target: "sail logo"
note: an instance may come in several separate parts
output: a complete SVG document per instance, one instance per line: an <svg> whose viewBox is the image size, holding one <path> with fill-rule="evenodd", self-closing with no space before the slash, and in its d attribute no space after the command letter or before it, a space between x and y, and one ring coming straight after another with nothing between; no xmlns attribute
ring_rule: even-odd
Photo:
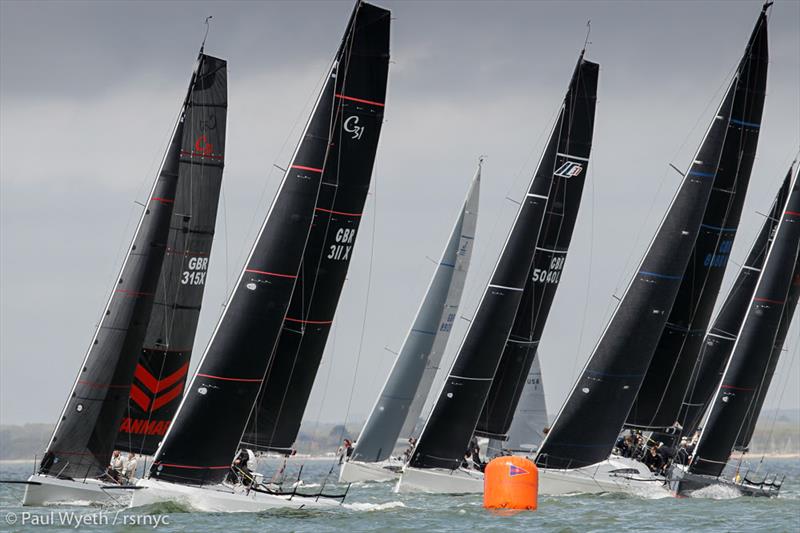
<svg viewBox="0 0 800 533"><path fill-rule="evenodd" d="M205 155L209 155L213 154L213 144L209 143L206 135L204 134L196 139L194 147L196 153Z"/></svg>
<svg viewBox="0 0 800 533"><path fill-rule="evenodd" d="M582 173L583 169L583 165L577 162L565 161L553 174L558 177L567 178L576 177Z"/></svg>
<svg viewBox="0 0 800 533"><path fill-rule="evenodd" d="M184 385L184 378L188 372L189 364L188 362L174 372L162 378L158 379L139 363L136 367L134 377L138 380L139 384L134 383L131 387L130 400L145 412L154 412L181 396Z"/></svg>
<svg viewBox="0 0 800 533"><path fill-rule="evenodd" d="M365 129L365 126L359 126L359 117L354 115L346 119L343 125L344 131L352 134L351 138L353 139L360 140Z"/></svg>
<svg viewBox="0 0 800 533"><path fill-rule="evenodd" d="M509 464L509 477L513 477L521 475L526 475L530 473L526 470L518 466L513 464Z"/></svg>

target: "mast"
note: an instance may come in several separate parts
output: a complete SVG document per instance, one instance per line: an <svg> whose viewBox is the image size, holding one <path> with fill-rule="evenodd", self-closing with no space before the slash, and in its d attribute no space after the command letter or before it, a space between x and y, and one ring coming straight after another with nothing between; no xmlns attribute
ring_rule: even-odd
<svg viewBox="0 0 800 533"><path fill-rule="evenodd" d="M567 172L562 176L557 172L545 211L544 219L534 253L533 260L518 309L487 398L477 424L475 434L505 441L513 420L541 338L560 280L565 263L580 205L589 162L587 157L571 159L583 165L583 171L576 173ZM576 99L588 96L589 106L577 111L575 115L589 124L579 126L592 130L594 119L594 101L596 97L597 75L583 77L580 82L583 93L574 93L570 95L572 107L576 105Z"/></svg>
<svg viewBox="0 0 800 533"><path fill-rule="evenodd" d="M702 417L716 390L733 349L733 345L746 315L748 303L752 297L767 254L770 248L790 190L792 174L791 168L785 178L760 231L749 253L712 326L706 335L701 353L689 387L689 392L678 419L683 426L682 435L692 436L699 426ZM667 441L660 435L653 440Z"/></svg>
<svg viewBox="0 0 800 533"><path fill-rule="evenodd" d="M549 197L560 188L555 184L583 173L590 153L596 92L596 82L599 66L584 59L581 53L554 128L493 272L433 410L423 430L408 465L417 468L458 468L481 413L524 292Z"/></svg>
<svg viewBox="0 0 800 533"><path fill-rule="evenodd" d="M702 431L689 468L690 473L714 476L721 475L734 447L753 419L758 418L759 397L769 386L773 356L779 355L780 349L775 353L775 348L793 284L800 248L800 184L798 178L799 166L793 179L792 190L786 203L771 247L768 253L754 293L749 303L746 317L739 331L729 360L718 388L705 425Z"/></svg>
<svg viewBox="0 0 800 533"><path fill-rule="evenodd" d="M389 61L390 11L367 3L357 3L350 32L340 52L344 68L336 89L336 99L341 125L335 131L330 155L311 230L288 311L264 382L241 443L248 448L291 453L321 360L347 273L368 192L383 119Z"/></svg>
<svg viewBox="0 0 800 533"><path fill-rule="evenodd" d="M357 4L356 11L347 30L277 194L234 290L172 424L156 455L149 474L161 480L189 484L218 484L224 479L248 421L249 416L263 383L285 319L302 263L313 224L340 215L319 210L320 202L336 194L338 170L354 143L373 134L353 127L363 127L352 111L356 101L345 90L351 83L373 74L352 67L359 61L357 44L361 28L359 14L365 4ZM346 228L335 231L342 236ZM213 433L209 439L209 427Z"/></svg>
<svg viewBox="0 0 800 533"><path fill-rule="evenodd" d="M576 468L601 462L608 457L629 412L645 374L676 297L702 222L731 118L735 87L732 83L713 119L683 181L620 302L555 421L540 447L536 460L538 466L556 469Z"/></svg>
<svg viewBox="0 0 800 533"><path fill-rule="evenodd" d="M767 15L765 6L758 18L737 69L733 83L733 99L730 123L717 169L709 169L713 175L714 185L703 217L703 221L673 306L643 382L626 421L626 426L646 430L664 430L675 423L700 353L738 227L757 147L766 88L768 60Z"/></svg>
<svg viewBox="0 0 800 533"><path fill-rule="evenodd" d="M182 152L191 150L184 126L184 116L189 102L197 90L203 90L196 84L202 61L194 72L159 173L154 183L116 282L105 307L104 312L40 466L39 473L81 479L103 475L115 446L116 435L125 412L137 359L141 351L152 310L165 255L182 161L186 158Z"/></svg>
<svg viewBox="0 0 800 533"><path fill-rule="evenodd" d="M400 439L412 435L429 393L448 341L461 299L471 258L477 221L481 168L482 159L472 181L466 198L413 323L407 334L393 367L356 443L352 459L365 462L383 461L389 457Z"/></svg>
<svg viewBox="0 0 800 533"><path fill-rule="evenodd" d="M200 53L195 88L189 95L183 118L183 145L178 172L178 182L163 264L144 341L135 370L126 412L119 429L115 448L149 455L155 452L169 425L180 401L186 380L202 302L218 207L224 162L227 104L227 61Z"/></svg>

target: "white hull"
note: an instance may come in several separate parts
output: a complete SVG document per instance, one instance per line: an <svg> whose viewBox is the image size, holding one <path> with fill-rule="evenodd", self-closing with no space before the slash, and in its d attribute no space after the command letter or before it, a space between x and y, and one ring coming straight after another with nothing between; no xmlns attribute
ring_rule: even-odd
<svg viewBox="0 0 800 533"><path fill-rule="evenodd" d="M105 504L126 504L130 496L130 490L110 488L108 483L93 479L79 480L62 479L44 475L34 474L28 480L22 502L23 506L44 506L56 504L82 505Z"/></svg>
<svg viewBox="0 0 800 533"><path fill-rule="evenodd" d="M576 469L566 470L539 468L539 495L561 495L579 493L624 493L642 497L657 498L670 496L670 492L664 485L664 479L654 476L643 463L627 458L613 457L605 461L586 467Z"/></svg>
<svg viewBox="0 0 800 533"><path fill-rule="evenodd" d="M600 463L579 469L563 470L539 468L539 495L560 495L582 493L624 493L647 498L658 498L670 496L670 491L664 484L664 479L654 476L643 463L631 459L614 457ZM483 473L477 471L461 469L453 471L441 469L419 469L406 467L395 489L395 492L419 492L453 494L483 493Z"/></svg>
<svg viewBox="0 0 800 533"><path fill-rule="evenodd" d="M387 467L396 466L396 463L383 462L375 463L368 463L357 461L347 461L341 465L339 477L339 482L344 483L350 483L370 481L381 482L394 481L400 477L400 473Z"/></svg>
<svg viewBox="0 0 800 533"><path fill-rule="evenodd" d="M450 470L434 468L428 469L422 469L406 467L396 485L394 491L399 493L416 492L451 494L483 493L483 473L478 471L462 469Z"/></svg>
<svg viewBox="0 0 800 533"><path fill-rule="evenodd" d="M194 510L204 512L256 512L279 508L299 509L310 508L330 508L339 506L339 501L328 498L321 498L303 496L275 495L252 491L247 492L244 488L234 489L225 485L217 485L204 487L183 485L150 479L142 479L136 483L140 490L135 490L129 507L136 507L169 501L188 506Z"/></svg>

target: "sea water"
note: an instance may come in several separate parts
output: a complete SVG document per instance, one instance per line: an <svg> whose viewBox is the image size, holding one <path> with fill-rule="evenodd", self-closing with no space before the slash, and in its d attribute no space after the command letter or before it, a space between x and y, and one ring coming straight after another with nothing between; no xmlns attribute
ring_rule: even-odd
<svg viewBox="0 0 800 533"><path fill-rule="evenodd" d="M800 459L766 459L760 469L787 475L778 499L737 497L729 490L708 491L707 497L648 499L618 494L540 497L538 510L509 516L496 514L483 509L481 495L460 496L392 493L393 483L356 483L351 486L343 505L329 510L281 510L257 513L202 513L170 503L133 509L116 506L63 506L44 508L20 507L24 485L0 484L0 531L18 532L53 531L117 531L201 532L278 531L315 532L342 531L481 531L528 530L560 532L643 531L800 532ZM324 493L342 493L348 487L336 483L338 468L334 459L297 459L287 467L287 485L294 481L302 463L303 492L314 493L324 486ZM32 464L0 464L0 479L25 479L31 472ZM269 479L280 463L267 461L260 468Z"/></svg>

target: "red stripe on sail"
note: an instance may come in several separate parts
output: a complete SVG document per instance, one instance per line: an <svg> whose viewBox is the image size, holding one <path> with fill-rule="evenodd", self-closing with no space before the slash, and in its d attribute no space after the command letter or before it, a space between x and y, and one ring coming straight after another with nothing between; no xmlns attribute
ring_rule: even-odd
<svg viewBox="0 0 800 533"><path fill-rule="evenodd" d="M157 201L165 204L174 203L174 199L171 199L159 197L153 197L152 196L151 201Z"/></svg>
<svg viewBox="0 0 800 533"><path fill-rule="evenodd" d="M332 324L333 321L324 321L306 320L298 319L287 317L286 316L285 320L291 322L306 324L321 324L323 325Z"/></svg>
<svg viewBox="0 0 800 533"><path fill-rule="evenodd" d="M252 269L246 269L245 272L260 274L277 277L289 278L294 279L298 277L295 275L283 274L271 272Z"/></svg>
<svg viewBox="0 0 800 533"><path fill-rule="evenodd" d="M260 382L264 380L261 378L235 378L218 376L206 374L198 373L197 376L227 381L246 382Z"/></svg>
<svg viewBox="0 0 800 533"><path fill-rule="evenodd" d="M158 397L153 401L152 410L153 411L157 410L164 405L170 402L180 395L183 389L183 385L180 384L169 391Z"/></svg>
<svg viewBox="0 0 800 533"><path fill-rule="evenodd" d="M289 168L300 170L304 170L316 172L321 173L323 172L323 169L319 168L305 166L299 165L293 165Z"/></svg>
<svg viewBox="0 0 800 533"><path fill-rule="evenodd" d="M150 400L148 396L136 385L132 385L131 390L130 397L142 410L146 412L150 404Z"/></svg>
<svg viewBox="0 0 800 533"><path fill-rule="evenodd" d="M747 388L739 387L728 385L722 385L721 389L725 389L743 391L747 392L756 390L754 389L756 388Z"/></svg>
<svg viewBox="0 0 800 533"><path fill-rule="evenodd" d="M314 211L320 211L339 215L357 217L361 217L363 213L353 213L338 211L331 210L317 207Z"/></svg>
<svg viewBox="0 0 800 533"><path fill-rule="evenodd" d="M335 96L340 99L363 103L380 107L384 107L386 105L380 102L348 96L341 94L336 94Z"/></svg>
<svg viewBox="0 0 800 533"><path fill-rule="evenodd" d="M754 301L757 302L771 303L774 304L781 305L785 303L785 301L771 300L773 299L763 298L754 298Z"/></svg>

